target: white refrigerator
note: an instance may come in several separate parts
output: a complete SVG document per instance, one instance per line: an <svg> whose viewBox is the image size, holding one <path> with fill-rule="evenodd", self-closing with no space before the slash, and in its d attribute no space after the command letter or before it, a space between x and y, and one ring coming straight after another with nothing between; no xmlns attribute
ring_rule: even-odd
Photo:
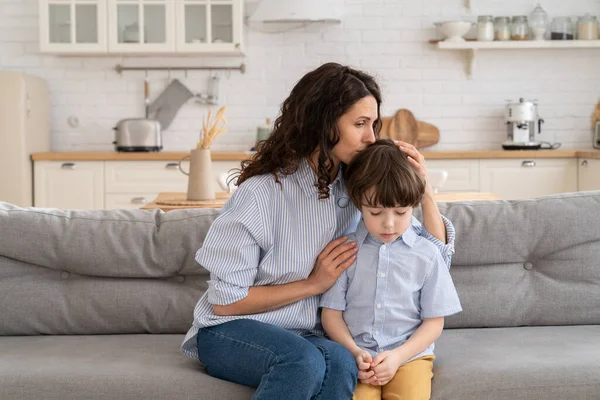
<svg viewBox="0 0 600 400"><path fill-rule="evenodd" d="M30 154L38 152L45 152L50 150L50 125L49 94L46 82L40 78L14 71L8 71L0 70L0 201L8 202L19 206L26 207L33 205L33 165Z"/></svg>

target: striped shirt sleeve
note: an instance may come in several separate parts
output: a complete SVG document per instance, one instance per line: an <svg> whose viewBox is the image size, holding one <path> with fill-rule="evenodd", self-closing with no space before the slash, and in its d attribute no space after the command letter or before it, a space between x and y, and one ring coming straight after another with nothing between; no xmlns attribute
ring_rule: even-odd
<svg viewBox="0 0 600 400"><path fill-rule="evenodd" d="M413 226L418 234L436 245L444 261L450 270L452 257L455 251L454 246L456 233L453 225L449 219L442 215L441 216L445 227L447 243L445 243L433 235L417 220L413 217Z"/></svg>
<svg viewBox="0 0 600 400"><path fill-rule="evenodd" d="M217 305L226 305L234 303L247 297L250 286L254 285L260 261L260 244L264 230L264 222L261 217L256 199L253 193L242 186L232 196L223 208L221 214L215 219L208 232L203 245L196 254L196 261L210 272L210 278L207 291L209 304Z"/></svg>

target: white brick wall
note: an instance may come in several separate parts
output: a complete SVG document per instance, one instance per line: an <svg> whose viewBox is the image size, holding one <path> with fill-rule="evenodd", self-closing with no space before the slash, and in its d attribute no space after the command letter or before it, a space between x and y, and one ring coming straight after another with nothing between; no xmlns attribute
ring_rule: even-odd
<svg viewBox="0 0 600 400"><path fill-rule="evenodd" d="M247 73L221 74L221 100L228 108L229 131L218 138L214 146L215 150L245 150L252 145L256 125L276 116L281 103L296 81L306 72L327 61L337 61L364 69L376 75L384 91L384 114L388 115L399 108L409 108L421 119L437 124L442 131L441 140L435 149L474 149L497 148L506 135L503 120L504 100L522 97L539 100L539 112L546 122L542 140L562 142L564 147L591 147L590 117L600 94L600 50L559 50L483 51L479 53L475 78L469 81L465 75L466 56L460 52L437 51L426 41L436 36L433 21L467 17L474 20L477 14L505 15L530 14L536 1L508 0L472 0L475 9L471 15L464 8L464 0L346 0L342 25L324 27L318 26L290 32L269 34L246 28L246 58L173 58L67 57L41 56L38 51L37 0L0 0L0 68L23 71L46 78L51 88L52 118L52 145L54 150L110 150L113 137L112 127L120 118L143 117L143 72L127 72L121 77L112 70L117 63L159 65L163 63L178 65L236 65L242 61L247 65ZM194 145L206 107L189 101L164 136L165 150L185 150ZM546 0L542 4L551 16L566 15L600 14L600 0ZM178 78L195 91L205 91L208 72L174 73L170 77ZM168 82L168 73L150 72L152 97L158 95ZM69 116L76 116L80 122L79 128L72 128L66 123Z"/></svg>

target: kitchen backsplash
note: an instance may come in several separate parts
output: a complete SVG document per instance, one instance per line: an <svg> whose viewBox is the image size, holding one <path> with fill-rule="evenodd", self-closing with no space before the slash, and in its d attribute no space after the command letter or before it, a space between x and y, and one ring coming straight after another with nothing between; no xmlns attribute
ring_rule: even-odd
<svg viewBox="0 0 600 400"><path fill-rule="evenodd" d="M213 150L247 150L253 143L257 126L277 116L280 105L295 83L304 73L327 61L337 61L369 71L377 76L384 93L383 115L389 115L399 108L408 108L420 119L437 125L441 131L441 139L435 150L473 149L499 149L506 135L503 115L505 100L516 100L520 97L538 100L540 116L546 120L542 141L561 142L565 148L591 148L590 121L594 106L600 96L600 49L575 50L487 50L478 52L475 79L469 80L465 74L466 54L460 51L441 51L426 42L438 36L432 22L460 18L476 19L477 15L528 15L536 5L534 1L510 0L472 0L474 10L469 14L463 0L344 0L343 23L331 26L311 26L285 33L265 33L253 28L245 28L245 57L193 57L171 58L137 57L59 57L39 54L38 35L38 0L0 0L0 68L22 71L45 78L51 89L53 150L111 150L114 137L112 128L120 118L143 117L143 72L126 72L121 76L114 71L115 64L159 66L167 63L173 65L246 65L246 73L220 73L220 104L227 104L228 130L213 143ZM187 150L196 144L207 106L189 101L181 110L169 129L163 135L165 150ZM151 98L156 97L172 78L177 78L195 92L204 92L207 88L209 72L178 72L150 72ZM547 0L541 3L550 16L591 14L600 16L600 0Z"/></svg>

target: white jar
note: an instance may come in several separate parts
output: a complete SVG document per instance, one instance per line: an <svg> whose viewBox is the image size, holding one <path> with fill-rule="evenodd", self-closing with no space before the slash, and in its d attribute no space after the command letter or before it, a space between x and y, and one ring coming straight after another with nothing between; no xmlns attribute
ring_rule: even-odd
<svg viewBox="0 0 600 400"><path fill-rule="evenodd" d="M477 26L477 41L494 41L494 21L492 16L479 16Z"/></svg>

